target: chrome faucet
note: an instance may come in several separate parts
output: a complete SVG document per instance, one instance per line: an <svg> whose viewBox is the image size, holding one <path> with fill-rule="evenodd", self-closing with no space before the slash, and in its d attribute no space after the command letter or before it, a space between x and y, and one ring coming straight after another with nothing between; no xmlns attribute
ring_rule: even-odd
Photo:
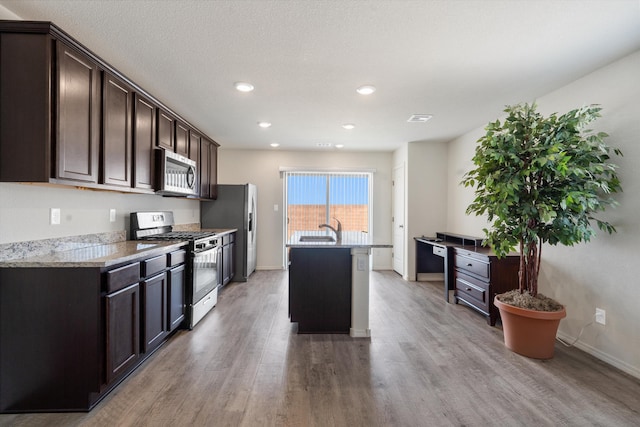
<svg viewBox="0 0 640 427"><path fill-rule="evenodd" d="M341 242L342 236L342 227L341 223L337 218L333 217L333 219L335 219L337 223L337 229L328 224L323 224L319 225L319 229L325 227L331 229L336 235L336 240L337 242Z"/></svg>

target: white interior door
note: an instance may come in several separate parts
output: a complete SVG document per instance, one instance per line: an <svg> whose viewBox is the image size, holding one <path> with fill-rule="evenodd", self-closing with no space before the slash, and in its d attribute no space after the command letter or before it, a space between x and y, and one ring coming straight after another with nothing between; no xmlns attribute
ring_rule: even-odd
<svg viewBox="0 0 640 427"><path fill-rule="evenodd" d="M393 270L404 277L405 232L405 226L404 222L405 214L405 187L404 166L399 166L393 170L393 260Z"/></svg>

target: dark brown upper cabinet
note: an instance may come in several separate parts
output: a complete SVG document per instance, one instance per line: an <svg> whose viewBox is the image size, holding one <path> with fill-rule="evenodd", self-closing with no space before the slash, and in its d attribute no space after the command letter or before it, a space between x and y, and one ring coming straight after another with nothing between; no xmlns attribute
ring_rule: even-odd
<svg viewBox="0 0 640 427"><path fill-rule="evenodd" d="M156 128L157 106L149 99L135 92L134 97L133 139L133 187L141 189L154 189L154 183L155 161L154 157L156 141Z"/></svg>
<svg viewBox="0 0 640 427"><path fill-rule="evenodd" d="M193 130L189 130L189 153L188 157L192 160L196 162L196 182L195 187L198 193L200 189L201 173L201 154L201 144L202 138L200 134Z"/></svg>
<svg viewBox="0 0 640 427"><path fill-rule="evenodd" d="M1 20L0 26L0 182L51 183L98 189L145 193L152 192L155 180L154 151L159 148L174 151L186 157L194 155L201 161L200 144L194 142L194 148L190 149L190 130L204 138L204 136L180 116L51 22Z"/></svg>
<svg viewBox="0 0 640 427"><path fill-rule="evenodd" d="M175 123L175 152L183 156L188 157L189 155L189 129L187 125L183 122L176 120Z"/></svg>
<svg viewBox="0 0 640 427"><path fill-rule="evenodd" d="M175 119L172 115L161 108L158 108L157 119L157 145L170 151L175 151L175 142L174 125Z"/></svg>
<svg viewBox="0 0 640 427"><path fill-rule="evenodd" d="M98 182L100 99L100 74L96 63L80 51L53 39L47 34L26 34L9 32L0 34L0 138L0 177L1 181L69 183L77 185L94 184ZM1 23L0 31L4 31L6 23Z"/></svg>
<svg viewBox="0 0 640 427"><path fill-rule="evenodd" d="M119 79L104 71L103 80L103 109L102 170L102 184L130 187L132 183L132 129L131 125L132 119L132 101L133 93L131 88Z"/></svg>
<svg viewBox="0 0 640 427"><path fill-rule="evenodd" d="M202 137L201 141L200 166L200 198L205 199L213 199L217 198L217 149L218 145L214 142Z"/></svg>
<svg viewBox="0 0 640 427"><path fill-rule="evenodd" d="M57 148L56 152L58 159L57 163L56 178L68 179L90 183L96 183L98 178L99 130L100 99L99 92L100 73L97 64L81 53L58 41L57 46L58 65L57 69L58 123Z"/></svg>

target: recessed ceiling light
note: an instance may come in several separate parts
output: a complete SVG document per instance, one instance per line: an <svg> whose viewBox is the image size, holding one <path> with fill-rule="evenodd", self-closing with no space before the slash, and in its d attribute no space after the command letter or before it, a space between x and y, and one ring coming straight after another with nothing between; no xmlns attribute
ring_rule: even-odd
<svg viewBox="0 0 640 427"><path fill-rule="evenodd" d="M276 148L277 146L278 148L280 144L278 143L271 143L270 146Z"/></svg>
<svg viewBox="0 0 640 427"><path fill-rule="evenodd" d="M335 147L339 149L343 148L345 146L342 144L336 144Z"/></svg>
<svg viewBox="0 0 640 427"><path fill-rule="evenodd" d="M269 128L272 124L269 122L260 121L262 122L258 122L258 126L260 126L262 128Z"/></svg>
<svg viewBox="0 0 640 427"><path fill-rule="evenodd" d="M345 123L347 124L343 124L342 126L344 129L351 130L355 128L355 125L351 123Z"/></svg>
<svg viewBox="0 0 640 427"><path fill-rule="evenodd" d="M332 147L332 144L330 143L317 143L316 145L321 148L328 148Z"/></svg>
<svg viewBox="0 0 640 427"><path fill-rule="evenodd" d="M250 92L254 90L254 86L252 84L245 82L236 82L235 84L234 82L234 86L238 91L245 92Z"/></svg>
<svg viewBox="0 0 640 427"><path fill-rule="evenodd" d="M424 123L431 119L433 116L429 114L413 114L406 122Z"/></svg>
<svg viewBox="0 0 640 427"><path fill-rule="evenodd" d="M375 92L376 90L376 88L374 86L370 85L365 85L356 89L357 92L362 95L369 95Z"/></svg>

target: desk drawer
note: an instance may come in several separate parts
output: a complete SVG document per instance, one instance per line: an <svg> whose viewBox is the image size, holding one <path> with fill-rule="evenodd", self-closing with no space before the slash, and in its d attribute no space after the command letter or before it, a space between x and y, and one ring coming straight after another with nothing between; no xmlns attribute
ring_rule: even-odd
<svg viewBox="0 0 640 427"><path fill-rule="evenodd" d="M461 271L470 273L475 274L483 278L489 279L489 264L476 259L456 254L455 257L455 267Z"/></svg>
<svg viewBox="0 0 640 427"><path fill-rule="evenodd" d="M470 276L456 272L455 283L455 288L456 296L471 304L485 313L489 312L490 303L489 298L490 295L489 290L489 284L476 279Z"/></svg>
<svg viewBox="0 0 640 427"><path fill-rule="evenodd" d="M434 245L433 248L433 254L438 256L443 257L446 255L446 248Z"/></svg>

